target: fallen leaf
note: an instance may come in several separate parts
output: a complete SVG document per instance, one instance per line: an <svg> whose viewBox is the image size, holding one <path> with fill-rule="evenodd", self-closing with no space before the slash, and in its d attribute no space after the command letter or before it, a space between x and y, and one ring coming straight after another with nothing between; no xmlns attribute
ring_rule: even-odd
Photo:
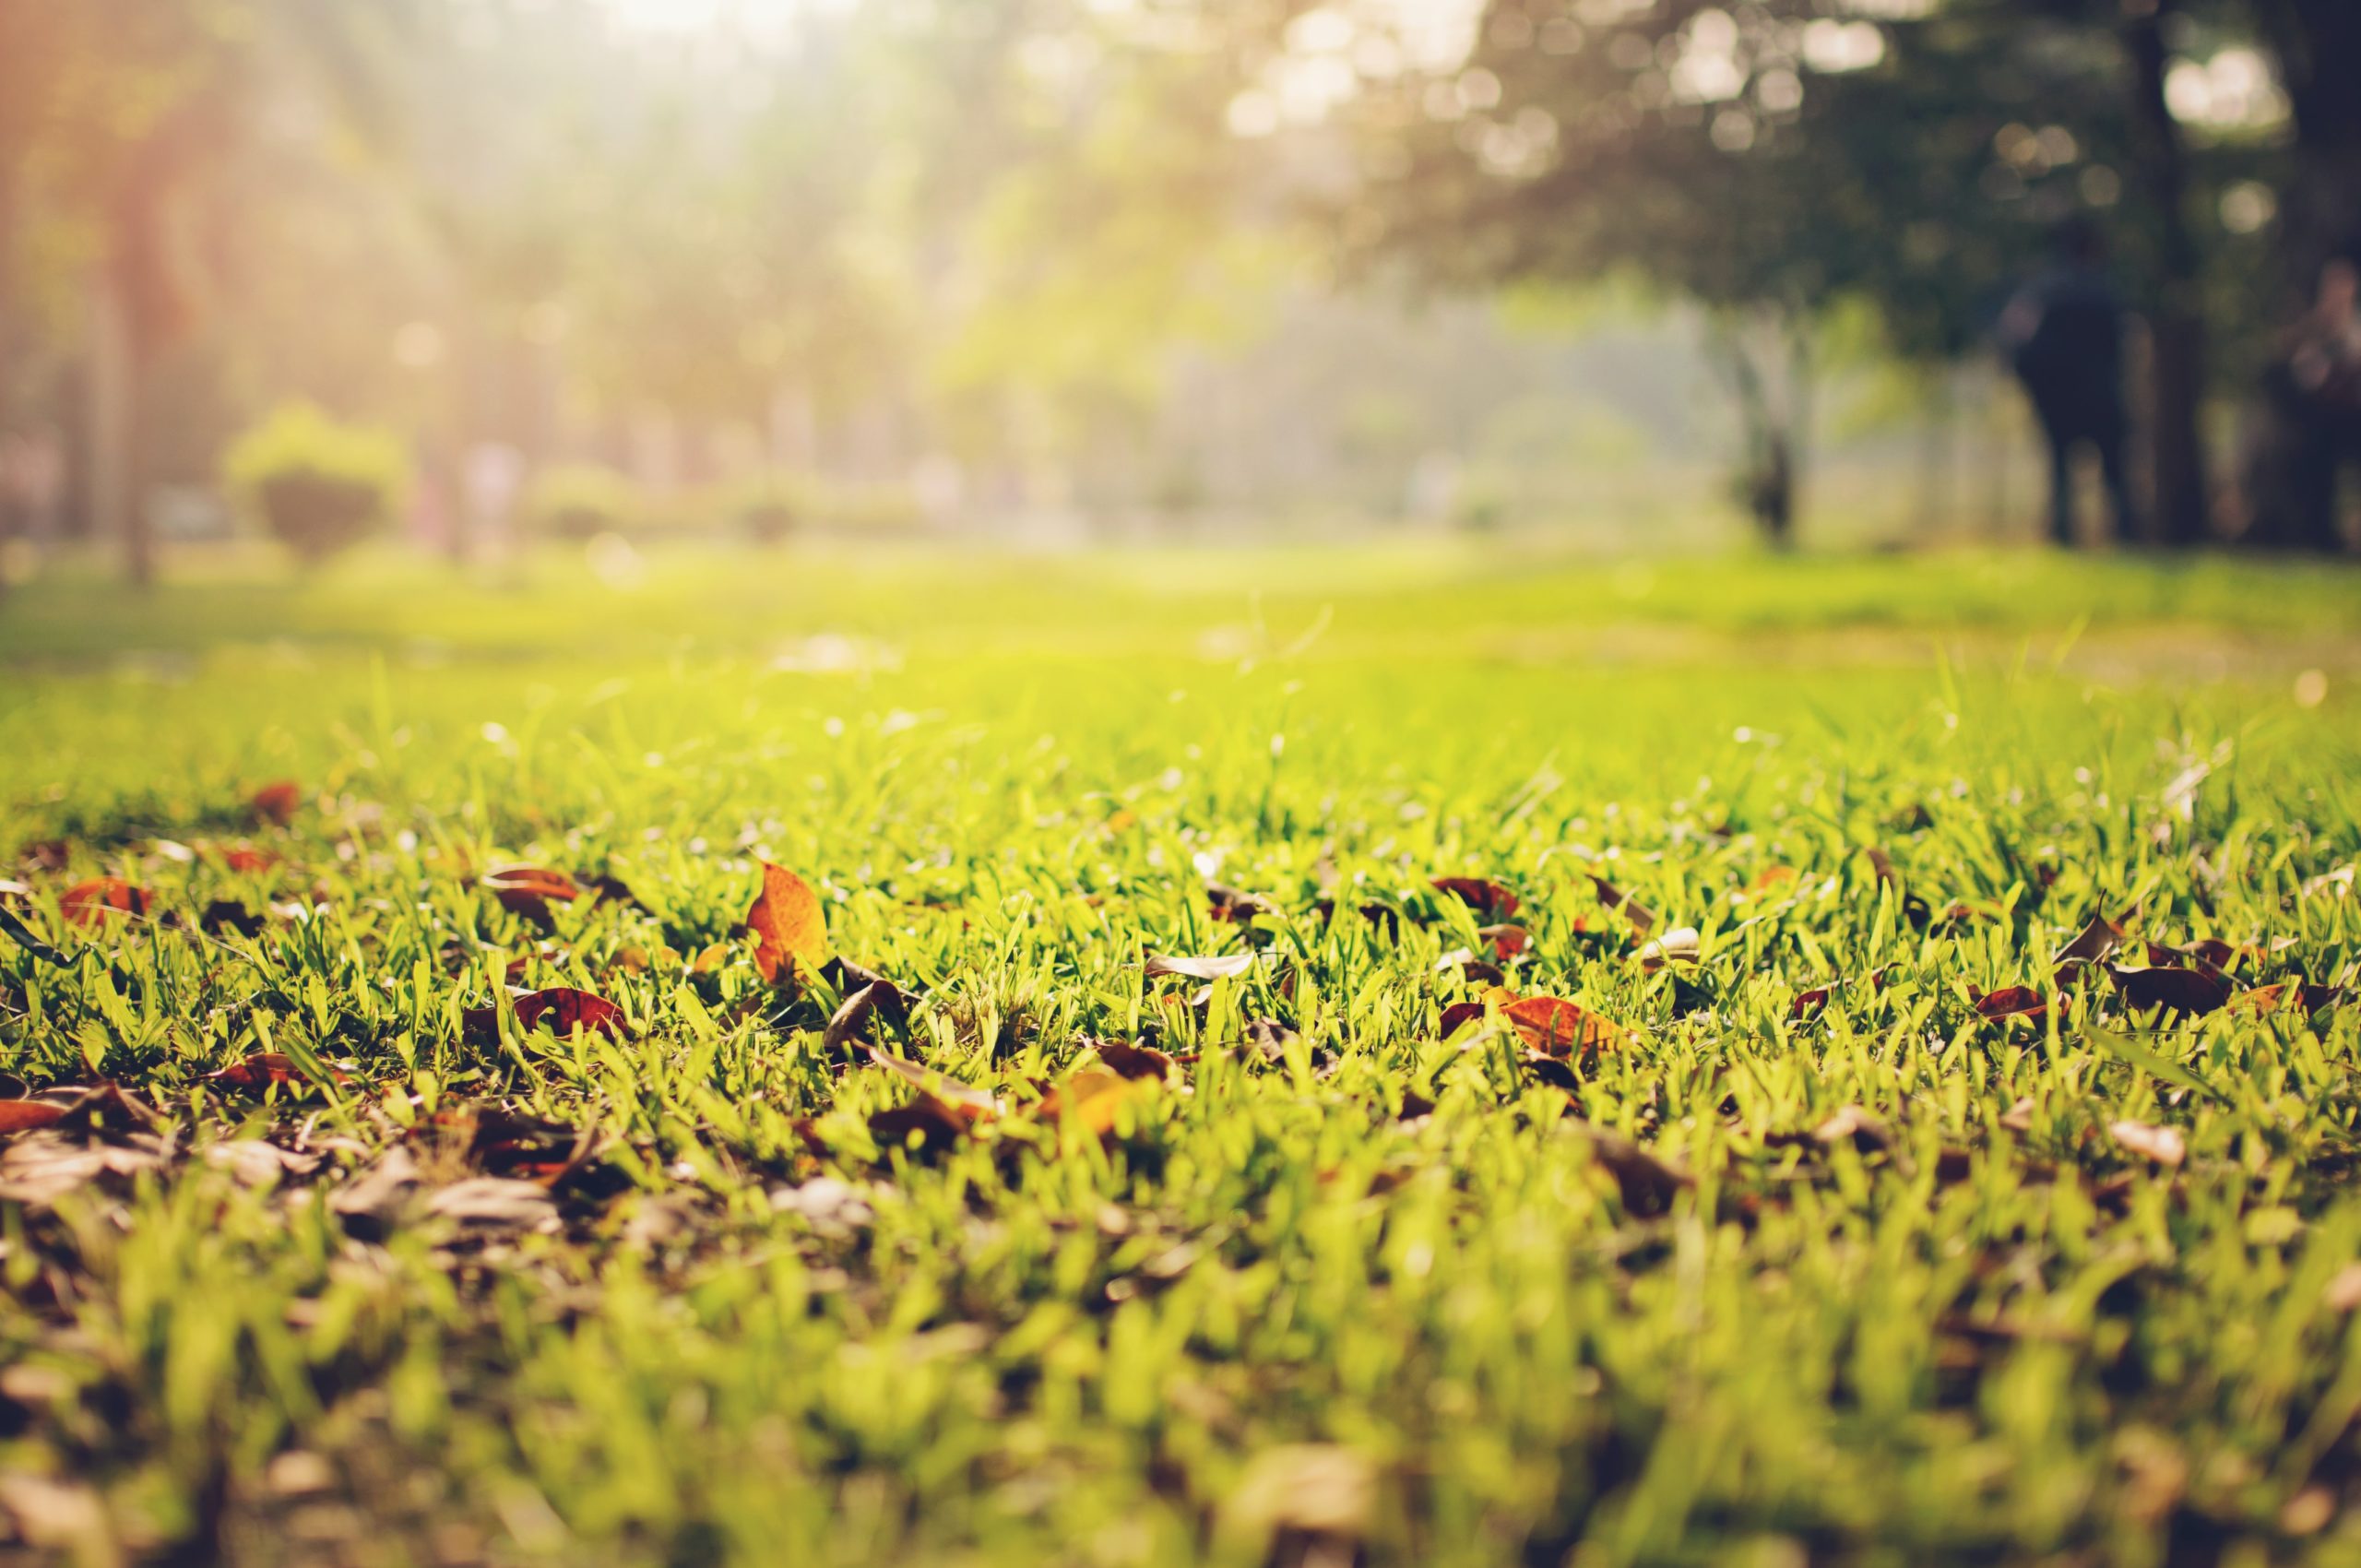
<svg viewBox="0 0 2361 1568"><path fill-rule="evenodd" d="M1219 884L1208 884L1205 890L1211 914L1216 919L1243 925L1259 916L1276 915L1276 908L1264 897Z"/></svg>
<svg viewBox="0 0 2361 1568"><path fill-rule="evenodd" d="M1522 926L1511 924L1495 924L1480 928L1479 934L1489 942L1495 956L1501 960L1512 959L1525 952L1531 945L1530 933Z"/></svg>
<svg viewBox="0 0 2361 1568"><path fill-rule="evenodd" d="M550 904L574 902L580 895L580 889L568 874L552 869L528 865L504 865L487 872L481 880L505 909L545 928L553 923Z"/></svg>
<svg viewBox="0 0 2361 1568"><path fill-rule="evenodd" d="M1702 953L1702 935L1695 928L1682 927L1667 932L1663 937L1649 941L1637 951L1636 957L1644 972L1654 973L1673 963L1697 963Z"/></svg>
<svg viewBox="0 0 2361 1568"><path fill-rule="evenodd" d="M1573 1003L1556 997L1534 997L1513 1002L1501 1007L1504 1016L1532 1047L1548 1056L1559 1057L1578 1054L1586 1058L1603 1051L1619 1049L1624 1041L1623 1031L1612 1023Z"/></svg>
<svg viewBox="0 0 2361 1568"><path fill-rule="evenodd" d="M1823 1146L1849 1141L1864 1152L1889 1149L1893 1142L1891 1130L1883 1121L1857 1104L1849 1104L1839 1109L1812 1130L1811 1138Z"/></svg>
<svg viewBox="0 0 2361 1568"><path fill-rule="evenodd" d="M267 926L263 917L251 911L243 904L233 900L217 899L209 901L198 918L199 928L207 932L219 933L225 931L247 937L257 936Z"/></svg>
<svg viewBox="0 0 2361 1568"><path fill-rule="evenodd" d="M40 1099L0 1100L0 1136L53 1126L64 1118L67 1109L65 1105Z"/></svg>
<svg viewBox="0 0 2361 1568"><path fill-rule="evenodd" d="M1691 1176L1622 1134L1578 1120L1570 1123L1588 1138L1593 1158L1614 1177L1626 1209L1636 1217L1648 1218L1667 1212L1678 1193L1694 1184Z"/></svg>
<svg viewBox="0 0 2361 1568"><path fill-rule="evenodd" d="M1169 1075L1175 1064L1173 1058L1164 1051L1119 1040L1109 1039L1091 1042L1092 1048L1109 1070L1124 1078L1162 1081Z"/></svg>
<svg viewBox="0 0 2361 1568"><path fill-rule="evenodd" d="M2100 964L2122 945L2126 936L2120 927L2101 915L2094 915L2078 934L2059 951L2053 961L2054 965L2075 963Z"/></svg>
<svg viewBox="0 0 2361 1568"><path fill-rule="evenodd" d="M2231 992L2227 982L2216 974L2177 968L2151 968L2128 970L2111 968L2106 970L2128 1009L2136 1013L2159 1009L2197 1016L2221 1009L2227 1002Z"/></svg>
<svg viewBox="0 0 2361 1568"><path fill-rule="evenodd" d="M153 905L153 895L117 877L90 879L75 885L60 897L62 917L69 923L86 927L96 926L107 920L123 916L146 917Z"/></svg>
<svg viewBox="0 0 2361 1568"><path fill-rule="evenodd" d="M593 993L574 988L557 987L529 992L514 998L513 1004L521 1028L529 1033L545 1023L562 1039L580 1030L603 1033L617 1039L624 1033L625 1016L620 1007Z"/></svg>
<svg viewBox="0 0 2361 1568"><path fill-rule="evenodd" d="M228 1087L258 1094L275 1087L310 1087L310 1081L289 1055L278 1052L257 1052L206 1076L208 1080ZM347 1074L331 1066L329 1075L339 1084L350 1081Z"/></svg>
<svg viewBox="0 0 2361 1568"><path fill-rule="evenodd" d="M267 1185L284 1177L309 1175L320 1166L321 1156L298 1154L261 1139L236 1139L215 1144L205 1149L206 1163L229 1171L241 1184L258 1187Z"/></svg>
<svg viewBox="0 0 2361 1568"><path fill-rule="evenodd" d="M1042 1120L1074 1125L1096 1136L1105 1138L1113 1133L1121 1108L1141 1095L1153 1092L1153 1081L1106 1071L1085 1071L1074 1074L1053 1088L1037 1106L1035 1114Z"/></svg>
<svg viewBox="0 0 2361 1568"><path fill-rule="evenodd" d="M2023 1018L2031 1021L2039 1021L2047 1017L2049 1006L2048 997L2032 988L2020 985L2001 988L1987 993L1973 993L1975 1013L1987 1020Z"/></svg>
<svg viewBox="0 0 2361 1568"><path fill-rule="evenodd" d="M467 1178L433 1192L425 1205L427 1213L457 1220L463 1224L495 1229L530 1229L556 1218L557 1209L546 1189L539 1182L498 1176Z"/></svg>
<svg viewBox="0 0 2361 1568"><path fill-rule="evenodd" d="M300 785L291 780L279 780L264 785L250 797L250 807L256 819L277 826L285 826L291 823L302 803L303 791Z"/></svg>
<svg viewBox="0 0 2361 1568"><path fill-rule="evenodd" d="M1799 992L1791 1002L1787 1014L1791 1020L1801 1020L1824 1009L1833 994L1833 984L1823 984Z"/></svg>
<svg viewBox="0 0 2361 1568"><path fill-rule="evenodd" d="M968 1123L979 1123L996 1118L1003 1109L998 1099L987 1091L951 1078L933 1069L872 1047L868 1053L874 1063L892 1072Z"/></svg>
<svg viewBox="0 0 2361 1568"><path fill-rule="evenodd" d="M2108 1132L2116 1143L2129 1151L2142 1156L2168 1169L2179 1168L2186 1157L2186 1139L2178 1130L2127 1119L2109 1123Z"/></svg>
<svg viewBox="0 0 2361 1568"><path fill-rule="evenodd" d="M1520 908L1520 900L1514 893L1496 882L1477 878L1455 877L1431 878L1431 885L1437 890L1456 897L1475 910L1485 923L1502 921Z"/></svg>
<svg viewBox="0 0 2361 1568"><path fill-rule="evenodd" d="M1213 956L1151 956L1145 962L1145 974L1150 977L1177 976L1205 981L1236 977L1250 971L1258 961L1258 954L1251 951L1238 954Z"/></svg>
<svg viewBox="0 0 2361 1568"><path fill-rule="evenodd" d="M873 982L862 986L847 996L830 1018L824 1033L824 1047L833 1056L841 1056L854 1041L860 1039L871 1019L879 1011L884 982Z"/></svg>
<svg viewBox="0 0 2361 1568"><path fill-rule="evenodd" d="M1657 919L1655 913L1608 881L1594 873L1590 875L1599 905L1621 913L1636 931L1644 933L1653 928Z"/></svg>
<svg viewBox="0 0 2361 1568"><path fill-rule="evenodd" d="M932 1096L923 1093L908 1105L882 1110L871 1115L867 1123L872 1140L882 1149L911 1146L914 1139L917 1151L930 1155L967 1138L972 1122Z"/></svg>
<svg viewBox="0 0 2361 1568"><path fill-rule="evenodd" d="M2236 1012L2267 1013L2293 1004L2308 1016L2342 1000L2344 994L2343 988L2299 981L2283 981L2255 988L2232 996L2226 1005Z"/></svg>
<svg viewBox="0 0 2361 1568"><path fill-rule="evenodd" d="M1464 1001L1448 1005L1442 1010L1438 1026L1438 1038L1448 1040L1469 1025L1482 1021L1486 1009L1485 1003L1478 1001Z"/></svg>
<svg viewBox="0 0 2361 1568"><path fill-rule="evenodd" d="M790 978L799 964L815 974L829 957L824 909L815 892L795 873L765 861L763 865L763 888L746 916L746 927L757 936L756 968L766 981L777 983L784 970Z"/></svg>

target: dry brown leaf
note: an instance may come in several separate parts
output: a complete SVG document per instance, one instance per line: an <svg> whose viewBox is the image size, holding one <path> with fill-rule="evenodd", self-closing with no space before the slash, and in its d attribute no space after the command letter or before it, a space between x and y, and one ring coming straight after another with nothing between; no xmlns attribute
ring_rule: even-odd
<svg viewBox="0 0 2361 1568"><path fill-rule="evenodd" d="M2121 928L2102 915L2094 916L2079 933L2058 953L2052 964L2083 963L2101 964L2123 944L2125 934Z"/></svg>
<svg viewBox="0 0 2361 1568"><path fill-rule="evenodd" d="M1591 877L1599 904L1606 908L1620 912L1633 928L1643 934L1654 927L1657 919L1655 913L1605 878L1592 873Z"/></svg>
<svg viewBox="0 0 2361 1568"><path fill-rule="evenodd" d="M1119 1040L1109 1039L1091 1042L1092 1048L1109 1070L1124 1078L1162 1081L1168 1078L1175 1065L1173 1058L1164 1051Z"/></svg>
<svg viewBox="0 0 2361 1568"><path fill-rule="evenodd" d="M868 1051L872 1063L892 1072L968 1123L981 1123L997 1117L1003 1109L999 1099L987 1091L952 1078L933 1069L872 1047Z"/></svg>
<svg viewBox="0 0 2361 1568"><path fill-rule="evenodd" d="M2177 1169L2186 1159L2187 1147L2184 1134L2177 1129L2125 1119L2109 1123L2108 1132L2116 1143L2130 1152L2142 1156L2167 1169Z"/></svg>
<svg viewBox="0 0 2361 1568"><path fill-rule="evenodd" d="M2129 970L2110 968L2106 970L2128 1009L2141 1013L2159 1008L2182 1015L2201 1016L2220 1009L2229 1001L2229 983L2218 975L2180 968L2151 968Z"/></svg>
<svg viewBox="0 0 2361 1568"><path fill-rule="evenodd" d="M1256 953L1250 951L1237 954L1212 956L1151 956L1145 962L1145 972L1148 977L1177 976L1205 981L1238 977L1250 971L1259 959Z"/></svg>
<svg viewBox="0 0 2361 1568"><path fill-rule="evenodd" d="M1992 1020L2018 1018L2037 1022L2047 1018L2049 1006L2048 997L2032 988L2020 985L2000 988L1988 993L1972 993L1975 1009L1981 1017Z"/></svg>

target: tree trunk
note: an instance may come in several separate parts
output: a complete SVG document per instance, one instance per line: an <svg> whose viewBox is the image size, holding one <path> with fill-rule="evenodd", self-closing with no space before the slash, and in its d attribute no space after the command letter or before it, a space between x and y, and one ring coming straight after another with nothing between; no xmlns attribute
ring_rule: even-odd
<svg viewBox="0 0 2361 1568"><path fill-rule="evenodd" d="M2281 280L2280 319L2293 321L2311 308L2326 262L2361 253L2361 6L2351 0L2249 0L2261 32L2276 58L2294 127L2288 183L2281 194L2279 246L2286 269ZM2281 366L2274 366L2258 406L2242 480L2252 542L2272 546L2332 552L2344 548L2336 508L2337 451Z"/></svg>
<svg viewBox="0 0 2361 1568"><path fill-rule="evenodd" d="M2164 95L2168 53L2162 23L2172 0L2126 6L2123 41L2131 65L2136 174L2157 222L2157 274L2150 307L2151 346L2148 450L2152 489L2150 528L2154 542L2175 547L2197 544L2206 537L2209 497L2201 422L2207 336L2201 311L2199 249L2188 215L2189 185L2185 148Z"/></svg>

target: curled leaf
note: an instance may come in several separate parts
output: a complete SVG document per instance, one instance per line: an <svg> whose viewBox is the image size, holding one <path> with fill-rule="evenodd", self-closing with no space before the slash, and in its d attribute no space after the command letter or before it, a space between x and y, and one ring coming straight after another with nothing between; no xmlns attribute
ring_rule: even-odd
<svg viewBox="0 0 2361 1568"><path fill-rule="evenodd" d="M1601 876L1593 873L1589 879L1593 882L1597 900L1602 907L1620 912L1635 930L1644 934L1655 925L1657 918L1655 912Z"/></svg>
<svg viewBox="0 0 2361 1568"><path fill-rule="evenodd" d="M1175 1064L1173 1058L1162 1051L1118 1040L1093 1041L1093 1049L1109 1070L1124 1078L1162 1081L1169 1075Z"/></svg>
<svg viewBox="0 0 2361 1568"><path fill-rule="evenodd" d="M1236 977L1246 973L1255 966L1259 956L1252 951L1236 954L1213 956L1151 956L1145 963L1145 972L1148 977L1177 976L1205 981Z"/></svg>
<svg viewBox="0 0 2361 1568"><path fill-rule="evenodd" d="M2100 964L2122 945L2126 936L2120 927L2101 915L2094 915L2076 937L2063 947L2053 961L2055 965L2076 963Z"/></svg>
<svg viewBox="0 0 2361 1568"><path fill-rule="evenodd" d="M1661 938L1654 939L1643 945L1635 956L1644 972L1654 973L1673 963L1697 963L1702 954L1702 935L1695 928L1684 927L1666 932Z"/></svg>

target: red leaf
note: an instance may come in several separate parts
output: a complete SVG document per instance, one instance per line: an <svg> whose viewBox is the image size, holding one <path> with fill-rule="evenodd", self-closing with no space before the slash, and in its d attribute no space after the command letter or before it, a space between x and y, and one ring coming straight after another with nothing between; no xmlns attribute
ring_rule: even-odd
<svg viewBox="0 0 2361 1568"><path fill-rule="evenodd" d="M300 785L291 780L279 780L263 786L251 797L250 805L257 819L280 826L291 824L301 805L303 792Z"/></svg>
<svg viewBox="0 0 2361 1568"><path fill-rule="evenodd" d="M545 1022L562 1039L579 1029L604 1033L617 1039L623 1033L625 1019L620 1007L585 990L559 987L530 992L515 999L514 1005L521 1027L528 1033Z"/></svg>
<svg viewBox="0 0 2361 1568"><path fill-rule="evenodd" d="M1485 1012L1485 1005L1482 1002L1465 1001L1449 1005L1443 1009L1438 1025L1440 1039L1448 1039L1468 1025L1481 1020Z"/></svg>
<svg viewBox="0 0 2361 1568"><path fill-rule="evenodd" d="M2046 1018L2049 1004L2048 998L2032 988L2024 986L2010 986L1975 996L1975 1010L1986 1019L2023 1018L2033 1022Z"/></svg>
<svg viewBox="0 0 2361 1568"><path fill-rule="evenodd" d="M1523 927L1511 924L1496 924L1483 927L1479 933L1489 941L1496 956L1503 960L1513 958L1526 951L1531 944L1529 932Z"/></svg>
<svg viewBox="0 0 2361 1568"><path fill-rule="evenodd" d="M2153 968L2127 970L2109 968L2108 972L2128 1009L2139 1013L2159 1008L2184 1015L2200 1016L2221 1009L2229 1000L2230 985L2217 974L2178 968Z"/></svg>
<svg viewBox="0 0 2361 1568"><path fill-rule="evenodd" d="M829 956L824 909L815 892L795 873L765 861L763 866L763 889L747 913L746 927L757 936L756 968L765 980L777 984L784 971L791 978L799 965L815 974Z"/></svg>
<svg viewBox="0 0 2361 1568"><path fill-rule="evenodd" d="M1805 991L1797 994L1791 1004L1788 1014L1791 1020L1798 1020L1817 1013L1827 1005L1832 997L1833 989L1832 985L1823 984Z"/></svg>
<svg viewBox="0 0 2361 1568"><path fill-rule="evenodd" d="M1498 883L1484 879L1463 877L1431 878L1431 885L1437 890L1455 897L1474 909L1487 922L1497 922L1514 913L1521 905L1517 896Z"/></svg>
<svg viewBox="0 0 2361 1568"><path fill-rule="evenodd" d="M48 1127L63 1120L70 1107L36 1099L0 1100L0 1135Z"/></svg>
<svg viewBox="0 0 2361 1568"><path fill-rule="evenodd" d="M154 903L152 894L117 878L109 877L88 880L68 890L60 899L61 911L68 923L84 926L95 926L111 918L125 915L145 917Z"/></svg>

